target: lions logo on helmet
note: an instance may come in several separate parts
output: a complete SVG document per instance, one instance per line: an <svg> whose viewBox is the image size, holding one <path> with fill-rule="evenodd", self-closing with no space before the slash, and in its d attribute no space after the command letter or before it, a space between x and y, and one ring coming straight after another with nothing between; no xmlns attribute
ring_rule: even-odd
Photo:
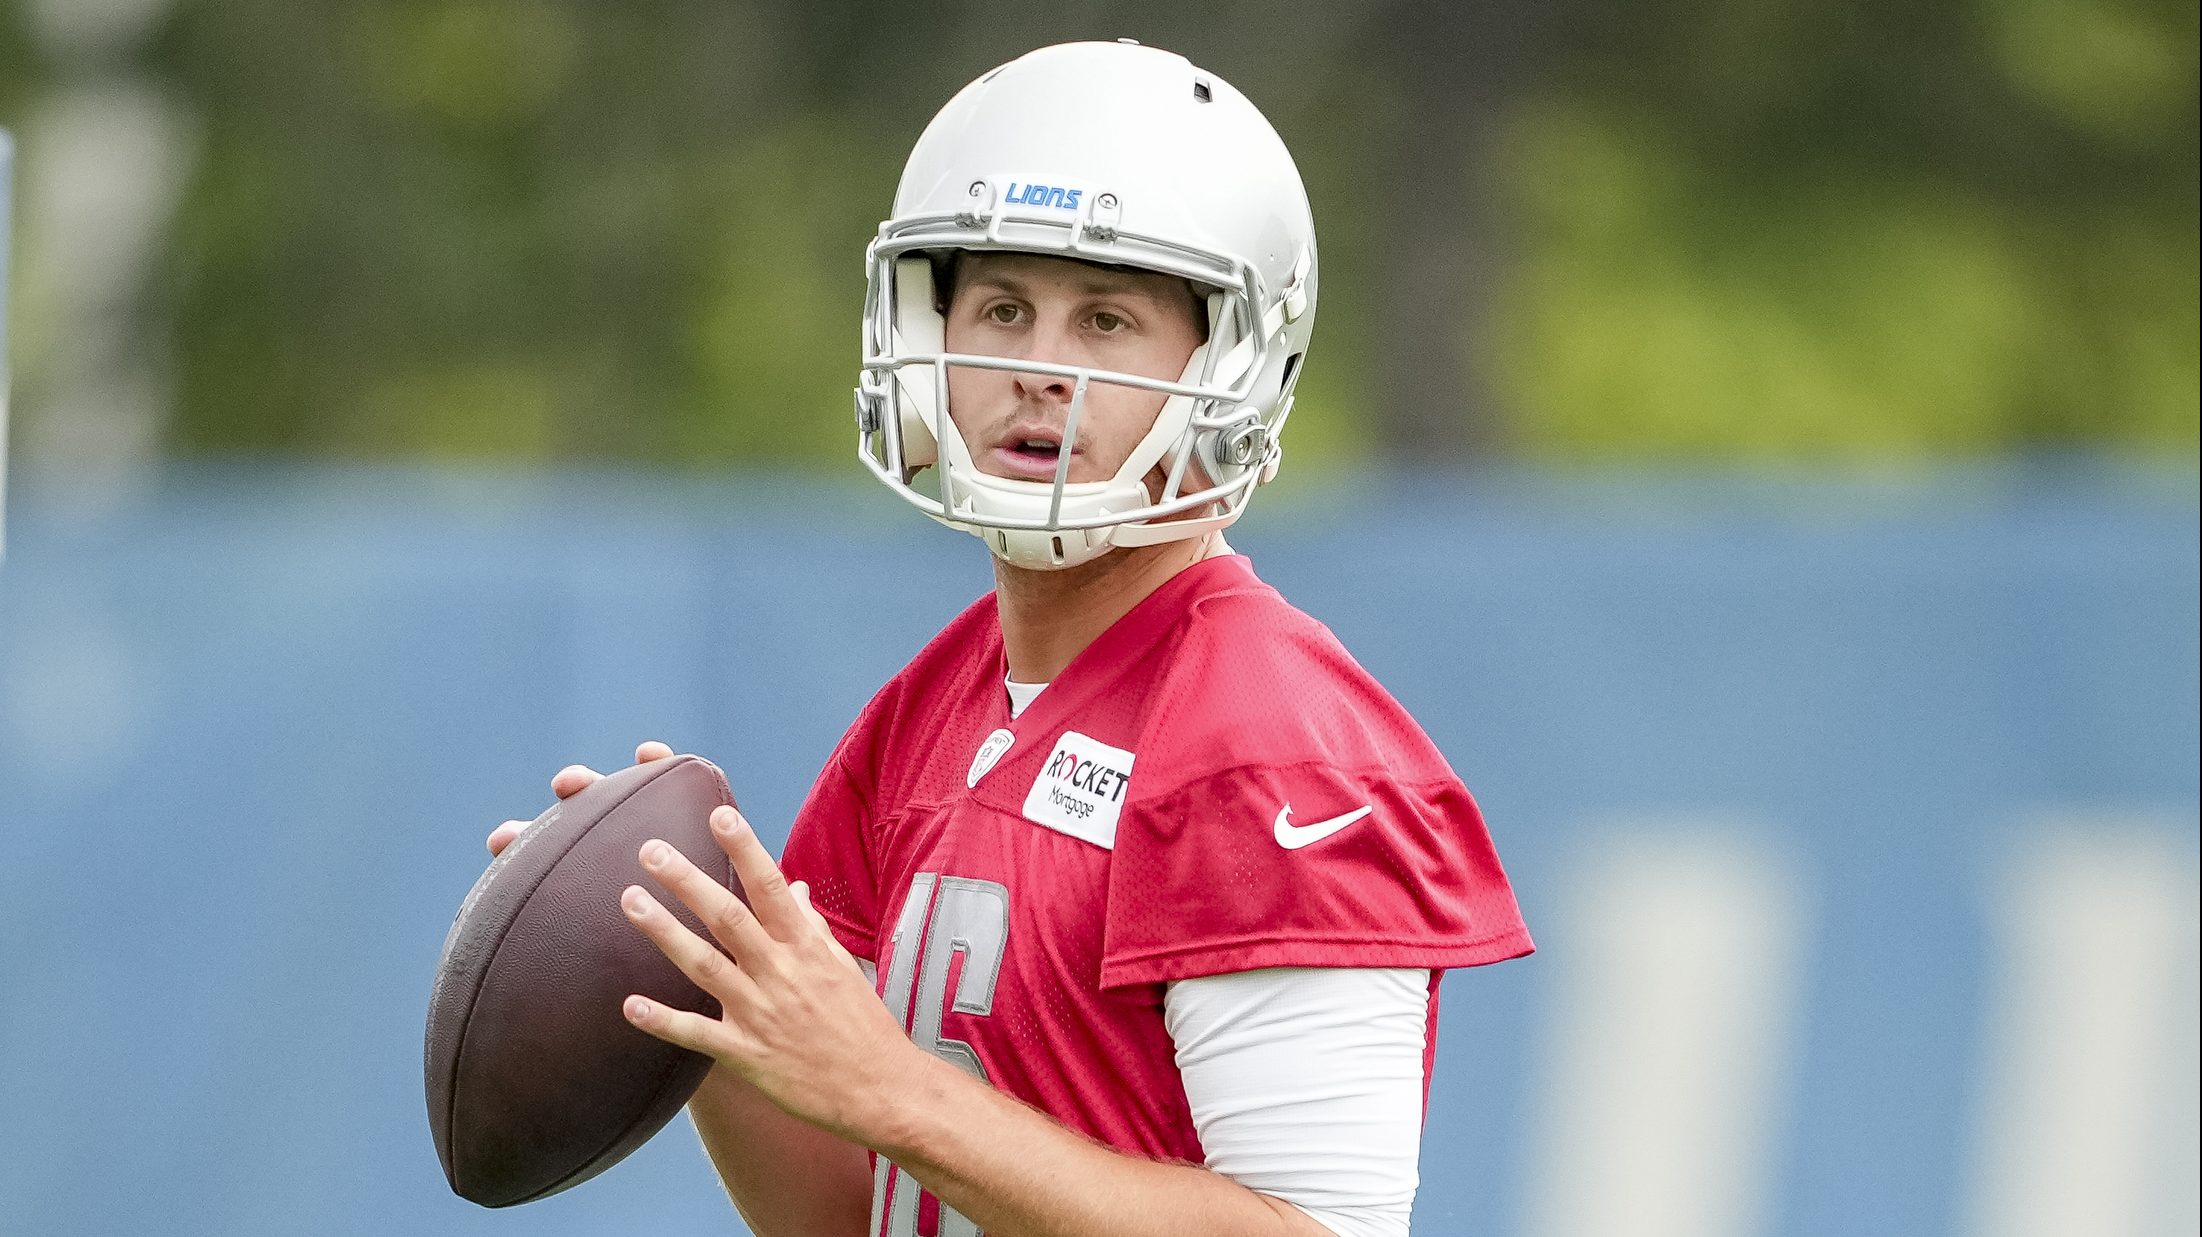
<svg viewBox="0 0 2202 1237"><path fill-rule="evenodd" d="M1311 215L1298 169L1272 126L1238 90L1178 55L1128 43L1071 43L1037 50L990 72L961 90L929 124L910 155L892 209L868 248L862 372L856 394L860 457L875 476L931 518L978 535L1005 561L1029 568L1075 567L1120 546L1154 545L1222 529L1242 515L1256 486L1275 476L1296 376L1313 328L1317 257ZM1206 294L1208 335L1175 383L1111 370L947 352L931 255L961 250L1024 252L1126 266L1181 277ZM1052 483L981 473L949 419L947 372L951 365L1054 374L1075 380L1060 467ZM1167 395L1153 427L1111 479L1070 483L1070 443L1091 383L1115 384ZM1159 497L1144 482L1159 465L1168 477ZM914 484L929 469L935 494Z"/></svg>

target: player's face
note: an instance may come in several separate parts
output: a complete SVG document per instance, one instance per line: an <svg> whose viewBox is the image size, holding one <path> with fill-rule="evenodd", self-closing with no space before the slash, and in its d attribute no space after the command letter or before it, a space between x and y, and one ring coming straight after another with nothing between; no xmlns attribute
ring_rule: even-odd
<svg viewBox="0 0 2202 1237"><path fill-rule="evenodd" d="M973 253L961 262L947 316L945 341L949 351L1094 368L1177 381L1202 337L1201 308L1185 281L1166 275L1111 269L1040 255ZM1075 380L1058 376L955 366L949 373L949 412L979 470L1003 477L1052 482L1056 474ZM1072 453L1069 482L1102 481L1114 476L1152 426L1167 396L1114 384L1090 382Z"/></svg>

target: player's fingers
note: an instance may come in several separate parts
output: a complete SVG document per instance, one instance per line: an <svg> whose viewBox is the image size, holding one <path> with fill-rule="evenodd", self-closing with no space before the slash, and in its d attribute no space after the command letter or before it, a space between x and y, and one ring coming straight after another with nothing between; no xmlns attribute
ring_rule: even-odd
<svg viewBox="0 0 2202 1237"><path fill-rule="evenodd" d="M790 883L790 894L800 910L803 921L838 949L839 943L823 916L812 902L810 889L806 881L797 880Z"/></svg>
<svg viewBox="0 0 2202 1237"><path fill-rule="evenodd" d="M790 891L801 909L805 920L813 931L814 939L822 942L820 946L830 955L852 966L857 965L854 957L841 943L821 913L816 908L811 899L809 887L806 882L798 880L790 883Z"/></svg>
<svg viewBox="0 0 2202 1237"><path fill-rule="evenodd" d="M655 760L668 758L675 754L673 748L660 741L652 740L641 743L636 750L636 763L640 764Z"/></svg>
<svg viewBox="0 0 2202 1237"><path fill-rule="evenodd" d="M762 947L768 943L769 936L735 894L703 871L671 845L653 838L641 847L640 861L653 878L693 911L711 933L738 963L760 962Z"/></svg>
<svg viewBox="0 0 2202 1237"><path fill-rule="evenodd" d="M728 855L754 917L778 940L791 940L805 919L789 888L789 882L738 810L730 806L715 807L709 819L715 838Z"/></svg>
<svg viewBox="0 0 2202 1237"><path fill-rule="evenodd" d="M727 1023L666 1005L639 995L628 996L622 1004L622 1014L633 1026L657 1038L722 1061L731 1061L739 1054L740 1038Z"/></svg>
<svg viewBox="0 0 2202 1237"><path fill-rule="evenodd" d="M601 779L602 775L586 766L577 764L567 766L557 772L551 780L551 788L556 796L561 799L567 798Z"/></svg>
<svg viewBox="0 0 2202 1237"><path fill-rule="evenodd" d="M487 837L487 846L490 853L494 856L501 854L531 822L511 820L498 825Z"/></svg>
<svg viewBox="0 0 2202 1237"><path fill-rule="evenodd" d="M706 992L719 999L724 1008L746 1007L753 989L751 982L720 949L699 937L640 886L629 886L621 896L622 911L680 970Z"/></svg>

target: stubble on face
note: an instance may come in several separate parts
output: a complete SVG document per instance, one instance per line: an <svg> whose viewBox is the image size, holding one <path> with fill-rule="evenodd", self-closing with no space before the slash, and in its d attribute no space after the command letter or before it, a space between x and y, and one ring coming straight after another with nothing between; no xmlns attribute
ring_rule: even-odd
<svg viewBox="0 0 2202 1237"><path fill-rule="evenodd" d="M954 292L946 307L947 350L1111 371L1176 381L1206 334L1205 306L1189 284L1173 276L1104 266L1044 255L972 253L956 264ZM992 475L1037 481L1053 481L1076 380L1057 375L954 366L949 374L950 414L977 468ZM1152 427L1168 396L1112 383L1088 384L1067 480L1076 483L1113 477ZM1159 484L1159 466L1149 488Z"/></svg>

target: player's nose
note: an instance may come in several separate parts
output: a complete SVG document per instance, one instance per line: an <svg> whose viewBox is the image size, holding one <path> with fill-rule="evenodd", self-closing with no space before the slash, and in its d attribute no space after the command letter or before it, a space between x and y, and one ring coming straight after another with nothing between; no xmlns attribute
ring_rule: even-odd
<svg viewBox="0 0 2202 1237"><path fill-rule="evenodd" d="M1048 404L1068 404L1074 393L1074 380L1063 376L1043 373L1014 372L1012 378L1019 399L1026 402Z"/></svg>
<svg viewBox="0 0 2202 1237"><path fill-rule="evenodd" d="M1085 364L1072 323L1055 315L1044 315L1025 336L1017 359L1058 365L1075 366ZM1012 374L1019 397L1042 402L1068 403L1074 394L1075 380L1064 375L1017 371Z"/></svg>

